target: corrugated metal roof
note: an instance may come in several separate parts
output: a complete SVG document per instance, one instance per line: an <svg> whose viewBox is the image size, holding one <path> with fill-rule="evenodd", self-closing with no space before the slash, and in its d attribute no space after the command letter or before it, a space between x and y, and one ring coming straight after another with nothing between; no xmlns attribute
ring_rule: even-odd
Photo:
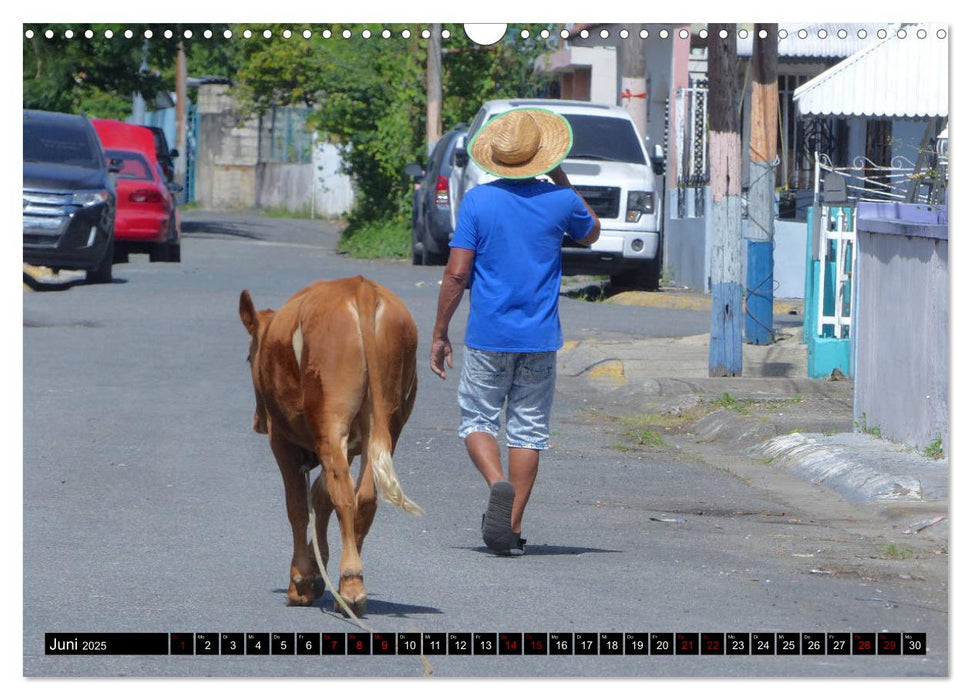
<svg viewBox="0 0 971 700"><path fill-rule="evenodd" d="M801 115L861 116L915 118L948 116L948 78L949 30L947 25L921 24L903 26L883 40L863 49L795 90L794 100Z"/></svg>
<svg viewBox="0 0 971 700"><path fill-rule="evenodd" d="M783 59L812 58L845 58L878 41L877 34L878 30L895 31L898 26L885 23L779 23L778 58ZM753 33L748 31L746 38L739 37L737 43L737 56L750 58L753 53Z"/></svg>

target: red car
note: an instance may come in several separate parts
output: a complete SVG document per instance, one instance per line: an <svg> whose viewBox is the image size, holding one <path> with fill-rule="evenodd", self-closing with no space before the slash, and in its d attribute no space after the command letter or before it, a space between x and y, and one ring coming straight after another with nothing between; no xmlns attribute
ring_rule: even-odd
<svg viewBox="0 0 971 700"><path fill-rule="evenodd" d="M121 162L121 169L116 176L117 207L114 229L116 262L127 262L129 253L148 253L151 262L179 262L181 258L180 247L180 230L176 194L167 185L157 159L154 135L149 128L113 120L92 119L108 159Z"/></svg>

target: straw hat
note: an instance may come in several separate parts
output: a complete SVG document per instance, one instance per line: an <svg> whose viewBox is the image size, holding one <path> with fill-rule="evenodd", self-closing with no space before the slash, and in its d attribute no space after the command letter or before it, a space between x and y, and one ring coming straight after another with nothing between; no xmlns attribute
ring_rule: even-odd
<svg viewBox="0 0 971 700"><path fill-rule="evenodd" d="M492 119L476 133L468 147L469 156L486 172L502 178L519 179L529 178L551 171L566 157L572 145L573 137L569 122L562 116L546 109L522 108L508 111Z"/></svg>

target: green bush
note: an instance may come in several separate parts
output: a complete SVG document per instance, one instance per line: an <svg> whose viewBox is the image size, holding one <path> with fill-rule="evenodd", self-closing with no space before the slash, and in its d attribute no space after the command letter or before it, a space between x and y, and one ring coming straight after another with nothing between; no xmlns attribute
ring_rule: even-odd
<svg viewBox="0 0 971 700"><path fill-rule="evenodd" d="M409 223L405 219L394 218L376 221L355 221L343 233L338 248L339 252L355 258L391 258L402 259L411 255L411 235Z"/></svg>

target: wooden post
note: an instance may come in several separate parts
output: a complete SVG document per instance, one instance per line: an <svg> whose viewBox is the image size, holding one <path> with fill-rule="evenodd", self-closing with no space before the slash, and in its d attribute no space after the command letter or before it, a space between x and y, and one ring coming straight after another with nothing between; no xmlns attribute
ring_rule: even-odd
<svg viewBox="0 0 971 700"><path fill-rule="evenodd" d="M774 227L775 162L777 155L778 129L777 24L755 24L754 40L750 149L749 222L747 248L747 279L745 337L749 344L765 345L774 342L773 319L774 256L773 251Z"/></svg>
<svg viewBox="0 0 971 700"><path fill-rule="evenodd" d="M441 44L442 24L431 24L430 35L428 47L426 94L427 103L426 116L426 133L427 155L430 156L434 145L442 136L441 110L442 102L441 63Z"/></svg>
<svg viewBox="0 0 971 700"><path fill-rule="evenodd" d="M709 351L709 377L740 376L742 372L742 298L741 275L741 143L738 108L737 30L735 24L710 24L708 41L710 182L712 197L711 289L712 293L711 329Z"/></svg>
<svg viewBox="0 0 971 700"><path fill-rule="evenodd" d="M185 174L187 158L187 125L188 105L187 82L187 69L183 42L177 43L175 88L176 96L176 142L174 146L179 152L175 162L175 180L177 184L185 186Z"/></svg>

